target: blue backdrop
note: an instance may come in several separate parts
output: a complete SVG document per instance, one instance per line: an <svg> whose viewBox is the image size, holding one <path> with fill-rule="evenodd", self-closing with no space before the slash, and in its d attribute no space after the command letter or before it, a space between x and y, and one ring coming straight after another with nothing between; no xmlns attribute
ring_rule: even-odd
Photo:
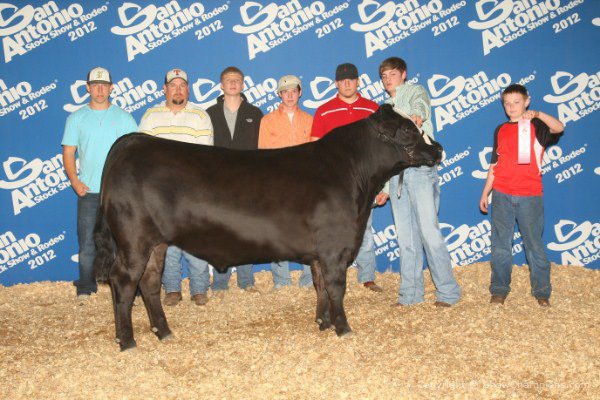
<svg viewBox="0 0 600 400"><path fill-rule="evenodd" d="M425 86L431 95L436 138L445 147L445 157L439 168L442 197L440 220L454 265L461 266L490 259L490 220L478 211L478 202L488 169L494 128L505 118L498 96L511 81L525 83L532 96L531 107L556 116L566 124L566 133L557 145L549 149L544 159L545 241L550 259L555 263L600 268L598 125L599 85L600 0L492 0L320 1L294 0L285 2L249 1L58 1L0 3L0 133L0 283L4 285L45 280L71 280L77 278L76 199L63 168L60 144L67 115L89 101L84 82L87 71L96 66L107 67L115 80L112 102L130 112L138 122L146 109L163 100L162 84L166 70L176 67L186 70L190 78L191 100L208 108L220 93L219 74L225 66L236 65L245 72L245 95L266 113L277 107L276 82L284 73L301 76L304 90L300 105L310 113L335 94L333 75L337 64L351 61L359 67L362 95L381 103L386 96L378 76L378 63L390 56L400 56L408 62L409 79ZM374 221L379 270L398 269L398 256L390 207L377 208ZM516 263L526 263L521 240L516 233L514 249Z"/></svg>

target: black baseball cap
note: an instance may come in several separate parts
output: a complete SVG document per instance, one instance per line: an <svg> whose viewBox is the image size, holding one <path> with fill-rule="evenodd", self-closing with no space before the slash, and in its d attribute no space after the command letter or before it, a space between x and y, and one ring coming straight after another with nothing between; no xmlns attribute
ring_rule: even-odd
<svg viewBox="0 0 600 400"><path fill-rule="evenodd" d="M355 65L350 63L344 63L337 66L336 71L335 80L337 81L347 79L358 79L358 71Z"/></svg>

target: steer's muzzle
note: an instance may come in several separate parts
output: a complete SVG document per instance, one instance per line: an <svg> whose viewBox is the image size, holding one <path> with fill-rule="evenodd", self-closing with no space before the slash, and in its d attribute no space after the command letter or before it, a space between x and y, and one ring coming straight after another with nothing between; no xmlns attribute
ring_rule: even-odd
<svg viewBox="0 0 600 400"><path fill-rule="evenodd" d="M443 154L443 148L439 143L434 141L432 144L433 149L434 153L434 161L432 165L431 166L438 164L441 162Z"/></svg>
<svg viewBox="0 0 600 400"><path fill-rule="evenodd" d="M413 163L417 165L426 165L431 167L435 165L440 163L443 155L443 149L441 145L437 142L432 139L424 133L422 133L422 139L419 143L416 148L416 154L413 154Z"/></svg>

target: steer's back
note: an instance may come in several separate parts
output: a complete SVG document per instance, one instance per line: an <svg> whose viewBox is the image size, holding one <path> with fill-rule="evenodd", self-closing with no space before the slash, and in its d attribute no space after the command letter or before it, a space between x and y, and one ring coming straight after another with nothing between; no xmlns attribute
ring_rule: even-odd
<svg viewBox="0 0 600 400"><path fill-rule="evenodd" d="M275 259L308 262L318 253L317 244L325 245L334 237L338 240L352 242L350 225L356 224L357 209L352 199L352 188L344 174L347 170L340 166L335 154L326 154L317 143L276 150L238 151L215 147L189 144L152 137L144 134L133 134L120 139L111 150L105 167L103 183L103 203L121 214L119 218L111 218L111 224L144 225L144 235L155 235L159 241L165 241L204 258L216 266L227 266L246 263L267 262Z"/></svg>

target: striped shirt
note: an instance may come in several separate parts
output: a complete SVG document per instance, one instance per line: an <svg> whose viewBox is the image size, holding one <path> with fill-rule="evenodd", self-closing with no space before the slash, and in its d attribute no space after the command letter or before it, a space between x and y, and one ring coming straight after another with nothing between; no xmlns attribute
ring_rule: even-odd
<svg viewBox="0 0 600 400"><path fill-rule="evenodd" d="M424 87L419 84L404 83L396 88L395 97L387 99L385 102L392 105L396 109L409 116L414 114L420 117L423 121L422 130L433 139L434 137L434 131L433 124L431 120L431 105L429 96Z"/></svg>
<svg viewBox="0 0 600 400"><path fill-rule="evenodd" d="M311 136L315 138L321 138L335 128L366 118L372 114L378 109L378 105L374 102L365 98L358 94L358 99L349 104L342 100L337 96L320 106L315 113L311 132Z"/></svg>
<svg viewBox="0 0 600 400"><path fill-rule="evenodd" d="M139 131L153 136L190 143L208 145L213 145L213 130L211 121L209 116L202 108L195 104L188 101L184 109L174 114L164 103L148 109L142 118L138 127Z"/></svg>

